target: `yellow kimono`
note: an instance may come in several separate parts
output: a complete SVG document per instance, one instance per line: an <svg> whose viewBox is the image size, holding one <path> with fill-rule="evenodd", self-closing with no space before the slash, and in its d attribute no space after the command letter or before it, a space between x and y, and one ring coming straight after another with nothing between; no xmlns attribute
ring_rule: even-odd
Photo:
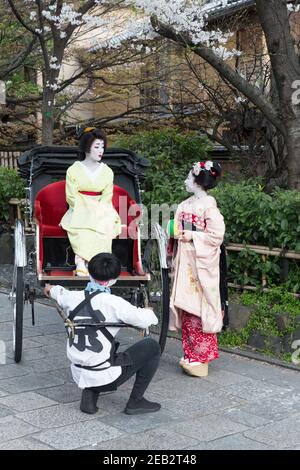
<svg viewBox="0 0 300 470"><path fill-rule="evenodd" d="M120 233L121 229L121 223L119 215L113 207L112 203L113 189L113 171L105 164L101 162L98 169L94 172L90 171L82 162L78 161L68 168L66 176L66 199L69 206L68 210L61 220L60 225L68 232L68 236L74 253L79 256L88 261L95 255L101 252L111 252L112 248L112 239L116 238ZM90 195L82 194L81 191L88 192L102 193L99 195Z"/></svg>

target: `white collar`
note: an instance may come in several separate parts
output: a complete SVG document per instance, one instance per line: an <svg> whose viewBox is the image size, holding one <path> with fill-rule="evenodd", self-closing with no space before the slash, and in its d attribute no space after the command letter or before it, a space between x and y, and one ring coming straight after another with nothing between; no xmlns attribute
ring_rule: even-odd
<svg viewBox="0 0 300 470"><path fill-rule="evenodd" d="M102 162L99 163L99 167L95 170L92 170L85 165L82 161L79 161L79 162L83 167L91 178L94 179L95 179L99 172L103 167L104 163Z"/></svg>

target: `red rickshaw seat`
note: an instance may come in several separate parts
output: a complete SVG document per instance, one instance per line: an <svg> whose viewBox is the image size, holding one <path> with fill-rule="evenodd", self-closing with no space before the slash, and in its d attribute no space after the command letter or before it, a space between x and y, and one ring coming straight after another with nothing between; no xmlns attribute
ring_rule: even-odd
<svg viewBox="0 0 300 470"><path fill-rule="evenodd" d="M66 200L65 189L65 179L48 185L41 189L37 194L34 206L34 213L36 221L39 227L39 256L41 270L43 263L43 238L68 238L67 233L59 224L63 216L66 212L68 208ZM114 185L112 202L114 207L121 217L122 231L119 237L124 239L129 238L134 238L133 261L133 265L137 274L143 274L142 266L138 254L138 241L135 235L137 232L137 220L140 215L140 208L133 199L131 199L127 191L116 185ZM128 229L130 225L130 232Z"/></svg>

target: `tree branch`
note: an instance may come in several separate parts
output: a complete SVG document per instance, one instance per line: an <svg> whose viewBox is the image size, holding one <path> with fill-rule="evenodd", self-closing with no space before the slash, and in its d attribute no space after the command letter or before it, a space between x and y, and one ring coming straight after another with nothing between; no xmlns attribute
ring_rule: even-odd
<svg viewBox="0 0 300 470"><path fill-rule="evenodd" d="M207 62L221 75L225 78L249 99L254 104L255 104L277 129L284 135L286 134L285 126L283 124L276 111L269 101L264 97L256 87L252 85L228 65L226 63L223 59L219 57L208 47L202 44L195 45L189 37L187 33L176 32L172 26L163 23L155 17L151 17L151 22L155 31L162 36L170 39L186 48L191 48L195 54L201 57Z"/></svg>

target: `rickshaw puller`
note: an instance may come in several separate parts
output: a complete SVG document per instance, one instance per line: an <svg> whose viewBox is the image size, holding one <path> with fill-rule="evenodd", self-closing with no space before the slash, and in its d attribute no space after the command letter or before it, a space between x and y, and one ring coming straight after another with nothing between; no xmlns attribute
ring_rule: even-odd
<svg viewBox="0 0 300 470"><path fill-rule="evenodd" d="M144 394L156 371L159 363L161 353L159 344L153 338L145 338L130 347L125 351L118 353L117 349L119 345L114 339L120 328L112 327L76 326L75 331L75 336L69 335L67 347L67 355L71 362L72 375L79 388L83 389L80 406L81 411L91 414L96 413L98 409L96 405L99 394L103 392L114 391L136 373L134 385L124 412L128 414L140 414L158 411L161 405L144 399ZM110 294L110 288L120 274L121 268L119 260L113 255L109 253L100 253L91 259L88 266L91 279L84 291L70 291L58 285L54 286L46 285L44 294L54 299L67 314L70 320L84 323L121 322L144 329L152 325L159 323L152 309L148 308L137 308L123 298Z"/></svg>

